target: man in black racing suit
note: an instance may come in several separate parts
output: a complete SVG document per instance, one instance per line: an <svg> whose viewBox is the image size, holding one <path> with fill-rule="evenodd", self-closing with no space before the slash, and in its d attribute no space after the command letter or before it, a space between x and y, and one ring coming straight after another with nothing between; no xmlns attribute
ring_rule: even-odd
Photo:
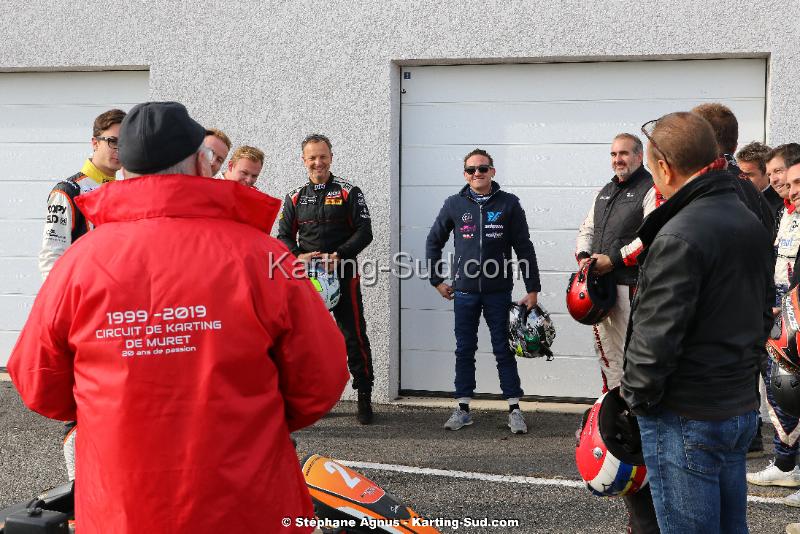
<svg viewBox="0 0 800 534"><path fill-rule="evenodd" d="M371 350L367 334L356 257L372 240L371 219L362 190L351 183L333 175L330 171L332 156L330 139L322 135L312 133L302 142L302 158L310 179L289 193L285 198L279 222L278 237L300 261L307 262L317 259L336 269L341 285L340 301L332 310L336 321L345 339L348 356L348 366L353 378L352 385L358 392L358 421L362 424L371 424L373 416L371 401L373 374Z"/></svg>

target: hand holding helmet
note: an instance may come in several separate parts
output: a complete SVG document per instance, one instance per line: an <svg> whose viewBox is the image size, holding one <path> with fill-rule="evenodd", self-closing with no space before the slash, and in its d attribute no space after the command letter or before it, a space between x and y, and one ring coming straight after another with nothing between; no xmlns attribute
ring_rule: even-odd
<svg viewBox="0 0 800 534"><path fill-rule="evenodd" d="M537 305L528 311L527 305L511 303L509 310L509 346L515 356L526 358L546 357L548 361L553 359L553 353L551 349L556 333L553 323L548 313L541 305Z"/></svg>
<svg viewBox="0 0 800 534"><path fill-rule="evenodd" d="M339 281L335 274L329 273L325 267L318 262L312 261L306 271L308 277L325 304L328 310L332 310L339 302L341 293Z"/></svg>
<svg viewBox="0 0 800 534"><path fill-rule="evenodd" d="M571 275L567 289L566 303L568 311L573 318L582 324L593 325L603 320L608 314L616 301L616 287L613 277L608 274L600 276L593 271L596 258L590 258L586 261L582 261L579 270Z"/></svg>

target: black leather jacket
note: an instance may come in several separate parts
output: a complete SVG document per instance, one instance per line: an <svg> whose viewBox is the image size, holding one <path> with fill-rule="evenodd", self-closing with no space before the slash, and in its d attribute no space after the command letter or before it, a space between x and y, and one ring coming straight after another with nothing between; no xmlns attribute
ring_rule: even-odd
<svg viewBox="0 0 800 534"><path fill-rule="evenodd" d="M636 415L657 414L662 407L691 419L722 420L758 408L756 383L760 353L772 324L771 306L774 299L772 250L767 230L739 200L729 174L724 171L711 171L692 180L646 219L638 233L645 247L636 297L633 301L622 383L622 394Z"/></svg>

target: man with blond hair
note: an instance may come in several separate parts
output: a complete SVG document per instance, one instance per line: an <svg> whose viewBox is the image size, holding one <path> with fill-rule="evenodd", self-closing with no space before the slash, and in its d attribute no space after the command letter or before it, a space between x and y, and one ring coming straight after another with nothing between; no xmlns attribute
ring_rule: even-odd
<svg viewBox="0 0 800 534"><path fill-rule="evenodd" d="M223 131L214 128L207 129L203 144L214 152L214 158L211 163L212 175L216 176L220 170L232 146L230 139Z"/></svg>
<svg viewBox="0 0 800 534"><path fill-rule="evenodd" d="M234 152L228 164L228 168L223 175L223 179L234 181L250 187L254 187L262 168L264 160L264 152L255 147L245 145L237 148Z"/></svg>

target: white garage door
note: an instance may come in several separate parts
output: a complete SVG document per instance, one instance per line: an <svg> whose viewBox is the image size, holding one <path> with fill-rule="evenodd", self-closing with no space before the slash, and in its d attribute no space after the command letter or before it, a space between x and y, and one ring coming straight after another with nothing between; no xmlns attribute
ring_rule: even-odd
<svg viewBox="0 0 800 534"><path fill-rule="evenodd" d="M111 108L129 109L135 104L146 100L149 92L148 71L109 71L92 72L0 73L0 184L3 190L0 213L0 367L4 366L41 284L36 258L41 244L46 202L49 191L57 182L79 171L85 158L91 154L92 123L96 116Z"/></svg>
<svg viewBox="0 0 800 534"><path fill-rule="evenodd" d="M401 112L401 250L423 259L427 233L445 198L463 186L462 156L477 146L487 150L494 156L497 180L505 190L518 195L526 212L539 263L543 289L540 300L553 316L557 329L554 361L532 360L518 361L526 395L571 398L589 398L597 396L601 383L592 345L591 328L577 324L565 311L565 290L569 273L575 268L574 247L577 229L586 214L597 190L611 178L609 150L612 137L619 132L639 133L641 124L669 112L687 110L702 102L721 102L729 106L739 119L741 144L764 138L766 66L765 60L701 60L679 61L423 67L403 68ZM401 282L401 391L453 391L454 345L452 304L439 296L426 280L413 279ZM479 393L500 394L499 383L486 327L482 322L479 337L477 384ZM513 296L522 297L525 287L518 281ZM452 250L452 238L445 252Z"/></svg>

